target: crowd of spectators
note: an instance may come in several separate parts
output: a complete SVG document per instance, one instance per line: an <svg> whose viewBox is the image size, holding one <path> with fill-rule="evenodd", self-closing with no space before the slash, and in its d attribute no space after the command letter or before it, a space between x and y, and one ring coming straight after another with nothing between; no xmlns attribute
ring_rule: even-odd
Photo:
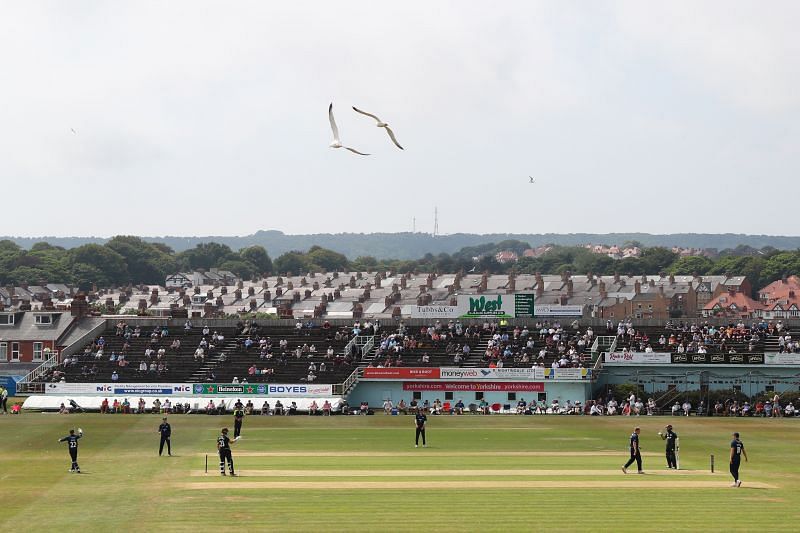
<svg viewBox="0 0 800 533"><path fill-rule="evenodd" d="M749 328L743 322L733 323L720 327L707 323L666 323L665 332L652 337L641 328L637 329L629 319L628 321L621 321L614 327L611 321L607 322L607 333L616 334L618 345L625 351L641 352L704 353L737 353L738 351L757 352L763 351L762 345L769 332L767 328L762 329L758 323Z"/></svg>
<svg viewBox="0 0 800 533"><path fill-rule="evenodd" d="M595 334L590 325L582 332L576 320L567 329L558 321L537 321L531 329L526 326L516 326L512 328L499 327L495 324L484 324L484 328L491 336L481 362L491 368L508 366L521 367L540 367L549 366L553 368L579 368L585 365L587 353L593 343Z"/></svg>
<svg viewBox="0 0 800 533"><path fill-rule="evenodd" d="M413 331L402 322L398 326L397 331L392 333L384 332L380 335L374 360L369 366L386 367L399 367L408 364L428 364L432 361L430 353L447 355L447 365L452 361L453 366L461 366L470 355L473 347L481 337L480 327L474 326L464 327L461 322L451 321L445 324L437 320L434 324L420 327L417 331Z"/></svg>

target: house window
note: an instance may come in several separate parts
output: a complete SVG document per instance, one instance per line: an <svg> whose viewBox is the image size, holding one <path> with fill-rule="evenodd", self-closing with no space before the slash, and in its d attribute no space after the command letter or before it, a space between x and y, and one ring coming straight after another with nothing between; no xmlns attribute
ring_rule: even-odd
<svg viewBox="0 0 800 533"><path fill-rule="evenodd" d="M52 322L52 315L46 314L39 314L35 315L35 323L38 325L50 325Z"/></svg>
<svg viewBox="0 0 800 533"><path fill-rule="evenodd" d="M413 391L412 394L412 398L415 400L420 400L422 399L422 395L421 391Z"/></svg>
<svg viewBox="0 0 800 533"><path fill-rule="evenodd" d="M452 392L445 392L444 395L445 400L453 400L454 398L454 393Z"/></svg>
<svg viewBox="0 0 800 533"><path fill-rule="evenodd" d="M20 359L20 346L18 342L12 342L11 345L11 360L12 362L21 360Z"/></svg>
<svg viewBox="0 0 800 533"><path fill-rule="evenodd" d="M0 343L0 362L4 362L8 360L8 347L7 343L3 342L4 343Z"/></svg>
<svg viewBox="0 0 800 533"><path fill-rule="evenodd" d="M515 401L516 399L516 393L512 392L509 392L508 395L508 401Z"/></svg>
<svg viewBox="0 0 800 533"><path fill-rule="evenodd" d="M475 393L475 400L482 400L484 397L484 392L480 391L476 392Z"/></svg>
<svg viewBox="0 0 800 533"><path fill-rule="evenodd" d="M33 360L36 361L40 361L42 360L43 350L44 346L42 342L34 342L33 345Z"/></svg>
<svg viewBox="0 0 800 533"><path fill-rule="evenodd" d="M0 326L5 325L14 325L14 315L12 314L0 314Z"/></svg>

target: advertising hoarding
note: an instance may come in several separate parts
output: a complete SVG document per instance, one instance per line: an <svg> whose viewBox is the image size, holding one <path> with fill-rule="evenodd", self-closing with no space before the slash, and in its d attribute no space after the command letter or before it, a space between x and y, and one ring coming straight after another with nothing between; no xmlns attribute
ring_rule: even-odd
<svg viewBox="0 0 800 533"><path fill-rule="evenodd" d="M525 382L521 381L513 382L488 382L438 381L426 381L422 382L403 382L403 390L408 391L451 391L456 392L460 391L469 392L544 392L544 383L540 382Z"/></svg>
<svg viewBox="0 0 800 533"><path fill-rule="evenodd" d="M606 352L604 356L604 364L609 365L628 365L651 364L669 364L672 362L670 353L653 352L649 353L645 352Z"/></svg>
<svg viewBox="0 0 800 533"><path fill-rule="evenodd" d="M192 384L155 383L67 383L56 382L46 384L44 393L55 394L76 394L99 395L135 395L139 396L150 395L171 395L190 394L192 390Z"/></svg>
<svg viewBox="0 0 800 533"><path fill-rule="evenodd" d="M332 385L308 383L300 384L275 384L271 383L265 384L225 384L206 383L202 384L194 384L192 391L194 395L206 396L213 395L238 395L247 396L252 395L290 397L303 397L326 396L332 395Z"/></svg>
<svg viewBox="0 0 800 533"><path fill-rule="evenodd" d="M436 367L402 367L374 368L368 367L363 369L363 378L368 379L438 379L440 376L440 368Z"/></svg>

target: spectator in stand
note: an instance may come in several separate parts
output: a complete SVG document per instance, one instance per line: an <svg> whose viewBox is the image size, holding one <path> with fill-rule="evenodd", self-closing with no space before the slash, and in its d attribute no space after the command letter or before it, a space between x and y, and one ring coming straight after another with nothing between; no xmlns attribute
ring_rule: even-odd
<svg viewBox="0 0 800 533"><path fill-rule="evenodd" d="M490 414L490 410L488 402L483 398L482 397L477 407L479 412L482 414L486 415Z"/></svg>
<svg viewBox="0 0 800 533"><path fill-rule="evenodd" d="M269 401L264 401L260 413L263 416L268 416L270 413L270 406L268 402Z"/></svg>
<svg viewBox="0 0 800 533"><path fill-rule="evenodd" d="M107 398L104 398L103 402L101 403L100 412L102 414L108 414L109 407L109 403Z"/></svg>
<svg viewBox="0 0 800 533"><path fill-rule="evenodd" d="M516 410L517 414L524 414L527 407L527 403L525 402L524 398L520 398L520 399L517 403Z"/></svg>
<svg viewBox="0 0 800 533"><path fill-rule="evenodd" d="M644 407L644 405L640 398L636 398L635 402L633 404L633 414L635 414L635 416L640 416L641 413Z"/></svg>
<svg viewBox="0 0 800 533"><path fill-rule="evenodd" d="M317 415L319 409L317 404L315 400L312 400L312 402L309 407L309 411L308 412L309 416Z"/></svg>
<svg viewBox="0 0 800 533"><path fill-rule="evenodd" d="M463 415L464 413L464 402L460 397L456 403L454 410L457 415Z"/></svg>
<svg viewBox="0 0 800 533"><path fill-rule="evenodd" d="M683 402L682 407L681 405L684 415L685 416L690 416L691 408L691 404L688 400L688 399Z"/></svg>
<svg viewBox="0 0 800 533"><path fill-rule="evenodd" d="M750 406L749 402L745 401L741 408L741 416L751 416L752 412L751 406Z"/></svg>
<svg viewBox="0 0 800 533"><path fill-rule="evenodd" d="M205 353L203 348L199 346L195 351L194 354L194 359L196 362L199 358L199 360L204 361L205 357Z"/></svg>
<svg viewBox="0 0 800 533"><path fill-rule="evenodd" d="M111 380L112 382L116 382L119 381L119 376L116 370L114 370L111 375Z"/></svg>

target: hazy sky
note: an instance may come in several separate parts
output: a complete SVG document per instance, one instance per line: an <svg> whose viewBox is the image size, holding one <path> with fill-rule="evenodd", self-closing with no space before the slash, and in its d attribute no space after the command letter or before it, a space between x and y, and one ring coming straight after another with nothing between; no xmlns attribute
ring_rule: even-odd
<svg viewBox="0 0 800 533"><path fill-rule="evenodd" d="M800 100L800 2L414 2L330 2L74 1L0 3L0 176L4 209L0 235L240 235L273 228L289 233L399 231L432 230L434 205L439 207L439 232L726 232L798 234L794 211L800 188L798 177ZM332 100L344 143L374 154L367 158L332 148L326 108ZM394 148L383 131L349 108L354 104L389 121L405 151Z"/></svg>

